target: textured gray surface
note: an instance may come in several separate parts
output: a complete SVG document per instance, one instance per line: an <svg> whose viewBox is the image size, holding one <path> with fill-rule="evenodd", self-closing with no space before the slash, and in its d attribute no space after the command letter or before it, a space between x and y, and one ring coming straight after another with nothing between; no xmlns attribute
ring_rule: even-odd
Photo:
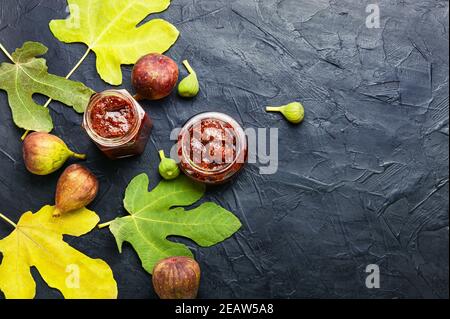
<svg viewBox="0 0 450 319"><path fill-rule="evenodd" d="M370 1L348 0L174 0L169 10L161 15L181 29L181 38L168 54L177 61L188 58L201 78L202 93L193 101L183 101L175 95L159 103L145 103L147 111L156 122L152 138L143 157L116 162L108 162L81 131L81 117L56 102L51 105L56 133L75 149L89 153L87 164L101 180L101 194L92 206L105 222L124 213L121 202L126 185L137 173L148 172L154 185L159 181L157 149L170 149L169 131L201 111L220 110L234 116L246 127L278 127L280 131L280 169L276 175L260 176L256 166L249 165L235 182L209 191L208 199L216 201L237 214L244 224L241 232L222 244L205 250L191 245L204 272L200 298L448 298L448 211L448 131L449 2L436 0L377 1L381 9L381 29L367 29L365 8ZM50 48L47 57L50 71L64 76L83 54L85 46L60 44L49 32L48 21L66 16L64 0L0 0L0 40L11 51L27 40L41 41ZM0 210L16 221L23 212L51 203L58 174L43 178L30 175L25 169L21 157L20 132L12 123L5 92L0 92ZM128 244L120 256L110 232L97 230L81 238L67 238L68 242L90 256L103 258L113 267L121 298L142 298L155 297L151 287L151 277L142 270L136 255ZM264 105L285 103L296 99L303 101L307 112L305 123L294 128L276 115L264 114ZM92 53L73 77L99 91L108 87L94 71L95 57ZM369 291L365 286L365 267L373 262L381 266L381 289ZM59 293L48 288L35 271L38 284L37 298L60 297ZM124 87L130 90L130 67L124 67ZM8 225L0 222L0 239L9 233Z"/></svg>

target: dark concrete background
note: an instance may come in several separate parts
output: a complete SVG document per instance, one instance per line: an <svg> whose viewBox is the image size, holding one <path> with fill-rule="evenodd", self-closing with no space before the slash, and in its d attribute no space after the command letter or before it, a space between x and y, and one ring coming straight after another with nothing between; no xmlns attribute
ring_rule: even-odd
<svg viewBox="0 0 450 319"><path fill-rule="evenodd" d="M449 253L448 212L448 141L449 1L435 0L400 0L376 1L381 9L381 29L368 29L365 25L367 0L174 0L169 10L161 15L179 28L182 37L167 54L179 62L188 58L201 79L202 93L193 101L181 100L175 94L161 102L144 103L156 126L144 156L116 162L107 161L80 129L81 117L58 103L51 104L56 133L76 150L89 153L87 165L101 180L101 192L92 207L106 221L125 214L122 204L124 189L134 176L142 172L149 173L153 186L159 181L157 149L170 149L169 132L195 114L205 111L223 111L235 117L246 127L278 127L280 131L280 168L276 175L260 176L257 165L249 165L235 182L209 191L207 197L234 212L243 222L242 230L229 240L212 248L200 249L189 242L203 270L201 298L448 298ZM51 73L64 76L85 52L85 46L80 44L62 44L52 36L47 23L52 19L65 17L66 0L0 0L0 41L11 51L27 40L39 41L51 48L46 56ZM51 203L59 172L49 177L34 177L25 170L22 158L20 137L23 132L13 126L5 92L0 92L0 211L16 221L23 212ZM119 255L113 236L106 230L95 230L82 238L66 238L69 243L88 255L106 260L113 269L121 298L154 298L150 275L144 272L136 254L128 244ZM294 100L302 100L306 109L306 120L301 126L293 127L276 115L264 113L264 105L286 103ZM95 71L95 57L92 53L73 77L98 91L108 88ZM381 267L381 289L370 290L365 287L365 267L373 262ZM38 298L61 297L60 292L49 289L35 270ZM124 67L124 88L130 89L130 67ZM12 231L7 224L0 223L0 239Z"/></svg>

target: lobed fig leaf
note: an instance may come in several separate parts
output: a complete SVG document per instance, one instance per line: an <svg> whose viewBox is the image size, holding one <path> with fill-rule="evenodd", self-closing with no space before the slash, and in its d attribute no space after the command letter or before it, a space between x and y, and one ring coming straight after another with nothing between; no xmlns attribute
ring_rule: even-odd
<svg viewBox="0 0 450 319"><path fill-rule="evenodd" d="M181 256L192 257L192 253L184 244L172 242L167 239L168 236L180 236L189 238L202 247L209 247L225 240L236 232L241 227L241 223L235 215L215 203L207 202L187 212L182 206L189 206L201 199L205 191L205 186L192 181L183 175L173 181L163 181L152 191L148 192L149 180L147 174L141 174L133 179L127 188L124 200L124 207L131 215L121 218L117 218L109 224L110 230L116 239L119 250L122 251L122 245L124 241L129 242L137 252L146 271L152 273L156 263L165 258L175 256Z"/></svg>
<svg viewBox="0 0 450 319"><path fill-rule="evenodd" d="M162 19L155 19L138 26L149 14L161 12L168 8L171 0L68 0L71 16L66 20L54 20L50 22L50 28L55 37L61 41L67 43L81 42L86 44L88 48L97 54L97 71L103 80L114 85L120 85L122 81L121 64L134 64L141 57L149 53L162 53L168 50L175 42L179 36L179 32L174 26Z"/></svg>
<svg viewBox="0 0 450 319"><path fill-rule="evenodd" d="M0 89L5 90L8 94L8 99L15 124L19 127L28 130L42 132L50 132L53 128L52 120L50 116L49 109L35 103L32 97L37 93L50 97L67 105L73 107L76 112L83 113L85 110L94 91L87 87L82 83L73 81L48 73L47 65L45 60L37 57L47 53L47 48L43 44L36 42L26 42L22 48L16 50L11 56L14 63L2 63L0 66Z"/></svg>
<svg viewBox="0 0 450 319"><path fill-rule="evenodd" d="M30 267L36 267L44 281L52 288L58 289L65 298L76 299L110 299L117 298L117 285L110 267L103 261L99 259L93 259L73 248L63 241L63 235L80 236L92 230L99 221L99 217L94 212L84 208L56 219L52 217L55 208L51 206L45 206L36 213L28 212L22 215L18 223L14 223L0 213L0 218L11 224L15 229L10 235L0 241L0 252L3 256L0 266L0 289L4 294L6 298L15 299L30 299L35 297L36 291L36 284L30 272Z"/></svg>

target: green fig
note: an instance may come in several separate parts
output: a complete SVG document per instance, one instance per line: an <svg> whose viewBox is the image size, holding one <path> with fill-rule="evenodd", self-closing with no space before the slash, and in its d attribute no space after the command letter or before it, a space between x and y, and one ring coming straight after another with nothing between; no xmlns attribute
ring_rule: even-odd
<svg viewBox="0 0 450 319"><path fill-rule="evenodd" d="M294 124L298 124L302 122L304 119L304 108L302 104L298 102L294 102L292 103L278 107L272 107L270 106L266 108L267 113L268 112L279 112L283 114L286 119L290 122Z"/></svg>
<svg viewBox="0 0 450 319"><path fill-rule="evenodd" d="M162 260L155 265L153 272L152 282L156 293L162 299L195 299L197 296L200 283L201 272L199 264L194 259L187 257L171 257Z"/></svg>
<svg viewBox="0 0 450 319"><path fill-rule="evenodd" d="M60 177L58 181L55 198L56 206L53 216L58 217L63 214L83 208L92 202L95 198L97 196L99 185L98 181L94 174L89 170L81 165L73 164L66 169Z"/></svg>
<svg viewBox="0 0 450 319"><path fill-rule="evenodd" d="M183 63L190 74L179 83L178 89L179 95L183 97L190 98L197 96L200 90L200 88L198 78L196 73L192 68L187 60L183 61Z"/></svg>
<svg viewBox="0 0 450 319"><path fill-rule="evenodd" d="M62 167L67 160L71 157L82 159L87 157L83 154L77 154L70 150L63 140L53 135L45 133L34 132L26 137L23 143L23 156L26 168L32 173L38 175L47 175L52 173Z"/></svg>
<svg viewBox="0 0 450 319"><path fill-rule="evenodd" d="M167 180L172 180L176 178L180 175L180 170L175 160L174 160L170 158L166 158L163 149L159 152L161 160L159 167L159 172L162 177Z"/></svg>

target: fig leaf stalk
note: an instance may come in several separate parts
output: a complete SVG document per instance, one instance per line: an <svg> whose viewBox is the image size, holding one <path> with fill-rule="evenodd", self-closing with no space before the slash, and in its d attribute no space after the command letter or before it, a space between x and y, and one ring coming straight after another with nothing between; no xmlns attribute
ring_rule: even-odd
<svg viewBox="0 0 450 319"><path fill-rule="evenodd" d="M17 228L17 224L15 223L10 219L1 213L0 214L0 218L2 219L9 224L15 228Z"/></svg>
<svg viewBox="0 0 450 319"><path fill-rule="evenodd" d="M15 62L12 57L11 55L3 45L4 44L0 43L0 48L3 52L11 61L11 62L15 63Z"/></svg>
<svg viewBox="0 0 450 319"><path fill-rule="evenodd" d="M110 221L105 223L100 224L97 226L99 229L103 229L109 227L112 223L114 221Z"/></svg>

